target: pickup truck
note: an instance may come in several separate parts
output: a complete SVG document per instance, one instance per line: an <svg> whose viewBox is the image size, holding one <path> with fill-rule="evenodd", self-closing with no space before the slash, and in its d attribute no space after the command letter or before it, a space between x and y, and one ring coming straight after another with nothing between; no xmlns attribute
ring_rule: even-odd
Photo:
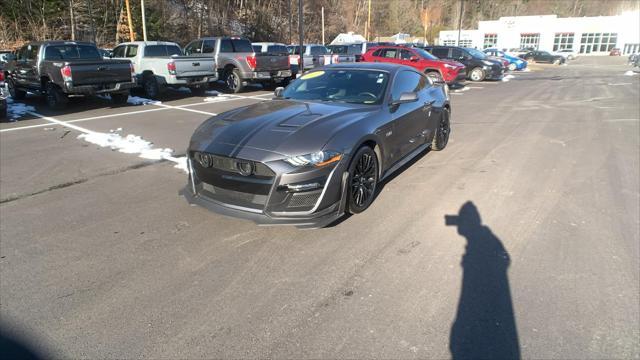
<svg viewBox="0 0 640 360"><path fill-rule="evenodd" d="M333 54L354 55L356 59L354 60L358 62L363 61L363 56L369 49L380 45L375 42L363 42L361 43L337 44L327 46Z"/></svg>
<svg viewBox="0 0 640 360"><path fill-rule="evenodd" d="M319 44L305 44L303 47L303 59L304 69L307 70L315 67L338 63L349 63L357 61L355 55L345 54L332 54L330 50L326 46ZM300 45L289 45L288 48L291 58L292 69L296 72L300 65Z"/></svg>
<svg viewBox="0 0 640 360"><path fill-rule="evenodd" d="M175 88L188 87L194 95L203 95L210 83L217 81L217 73L214 59L194 56L182 56L182 50L176 43L156 41L137 41L123 43L114 48L111 55L112 58L129 59L133 64L138 82L144 90L147 97L156 98L162 94L168 87Z"/></svg>
<svg viewBox="0 0 640 360"><path fill-rule="evenodd" d="M113 102L117 104L126 103L129 95L129 89L135 86L135 79L131 62L127 60L104 60L95 45L87 42L45 41L43 42L32 42L25 45L14 54L8 55L9 60L5 67L5 75L10 94L14 100L23 99L28 91L45 95L47 105L54 109L61 109L67 106L69 95L109 94Z"/></svg>
<svg viewBox="0 0 640 360"><path fill-rule="evenodd" d="M276 84L287 81L291 78L291 71L287 55L271 55L263 56L255 53L250 41L244 38L236 37L207 37L192 41L185 48L185 54L207 58L215 59L217 66L219 79L224 80L229 92L237 93L250 83L260 83L264 85Z"/></svg>

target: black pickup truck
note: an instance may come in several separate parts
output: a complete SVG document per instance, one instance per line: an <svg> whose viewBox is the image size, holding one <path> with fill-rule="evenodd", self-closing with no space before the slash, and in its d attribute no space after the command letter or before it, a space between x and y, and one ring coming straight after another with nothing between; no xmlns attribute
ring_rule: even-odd
<svg viewBox="0 0 640 360"><path fill-rule="evenodd" d="M109 94L113 102L117 104L126 103L129 95L129 89L135 86L135 76L131 62L127 60L119 60L103 59L95 44L83 42L48 41L29 43L17 51L15 55L10 56L4 70L10 94L16 101L25 97L27 91L45 95L48 106L55 109L61 109L65 107L68 101L68 96L102 94Z"/></svg>

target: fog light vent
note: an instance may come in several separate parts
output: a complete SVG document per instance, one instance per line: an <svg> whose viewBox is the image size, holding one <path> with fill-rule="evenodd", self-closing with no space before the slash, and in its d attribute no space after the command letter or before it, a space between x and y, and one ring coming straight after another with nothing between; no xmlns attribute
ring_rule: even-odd
<svg viewBox="0 0 640 360"><path fill-rule="evenodd" d="M294 194L291 198L288 204L288 208L301 207L310 207L315 205L320 195L320 191L312 193L306 193Z"/></svg>

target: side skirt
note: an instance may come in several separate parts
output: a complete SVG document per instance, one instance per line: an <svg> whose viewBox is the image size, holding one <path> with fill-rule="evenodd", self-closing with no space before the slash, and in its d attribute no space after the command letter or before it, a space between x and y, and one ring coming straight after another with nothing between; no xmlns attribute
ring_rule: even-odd
<svg viewBox="0 0 640 360"><path fill-rule="evenodd" d="M430 147L430 142L429 144L425 143L411 152L401 160L399 161L389 169L387 170L379 181L380 182L384 180L396 171L401 167L410 161L418 155Z"/></svg>

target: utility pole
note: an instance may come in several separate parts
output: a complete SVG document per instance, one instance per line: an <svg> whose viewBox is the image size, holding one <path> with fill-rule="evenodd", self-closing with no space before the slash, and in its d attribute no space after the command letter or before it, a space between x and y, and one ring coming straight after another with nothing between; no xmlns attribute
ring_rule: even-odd
<svg viewBox="0 0 640 360"><path fill-rule="evenodd" d="M291 4L292 0L288 0L288 12L289 28L289 32L288 43L291 44L292 44L292 8Z"/></svg>
<svg viewBox="0 0 640 360"><path fill-rule="evenodd" d="M369 41L370 33L371 14L371 0L368 0L368 15L367 26L365 30L365 37L367 41Z"/></svg>
<svg viewBox="0 0 640 360"><path fill-rule="evenodd" d="M88 10L90 19L91 29L91 38L94 43L96 43L96 37L95 26L92 9L92 0L88 0Z"/></svg>
<svg viewBox="0 0 640 360"><path fill-rule="evenodd" d="M129 0L125 0L125 2L127 13L127 18L130 36L130 41L135 41L134 31L133 26L132 20Z"/></svg>
<svg viewBox="0 0 640 360"><path fill-rule="evenodd" d="M143 39L146 43L147 39L146 24L145 9L144 0L141 0L141 9L142 19L143 35Z"/></svg>
<svg viewBox="0 0 640 360"><path fill-rule="evenodd" d="M322 45L325 45L325 30L324 13L324 7L322 7L321 10L322 29Z"/></svg>
<svg viewBox="0 0 640 360"><path fill-rule="evenodd" d="M464 9L464 0L460 0L460 9L459 16L458 29L458 33L457 46L460 46L461 29L463 13Z"/></svg>
<svg viewBox="0 0 640 360"><path fill-rule="evenodd" d="M75 26L75 21L74 10L73 12L74 7L73 0L70 0L70 8L69 6L70 11L71 29L71 40L74 41L75 41L75 31L76 33Z"/></svg>
<svg viewBox="0 0 640 360"><path fill-rule="evenodd" d="M303 13L303 0L298 0L298 7L299 19L298 23L299 31L299 52L300 56L299 61L299 73L302 75L304 72L304 37L303 28L304 24Z"/></svg>

